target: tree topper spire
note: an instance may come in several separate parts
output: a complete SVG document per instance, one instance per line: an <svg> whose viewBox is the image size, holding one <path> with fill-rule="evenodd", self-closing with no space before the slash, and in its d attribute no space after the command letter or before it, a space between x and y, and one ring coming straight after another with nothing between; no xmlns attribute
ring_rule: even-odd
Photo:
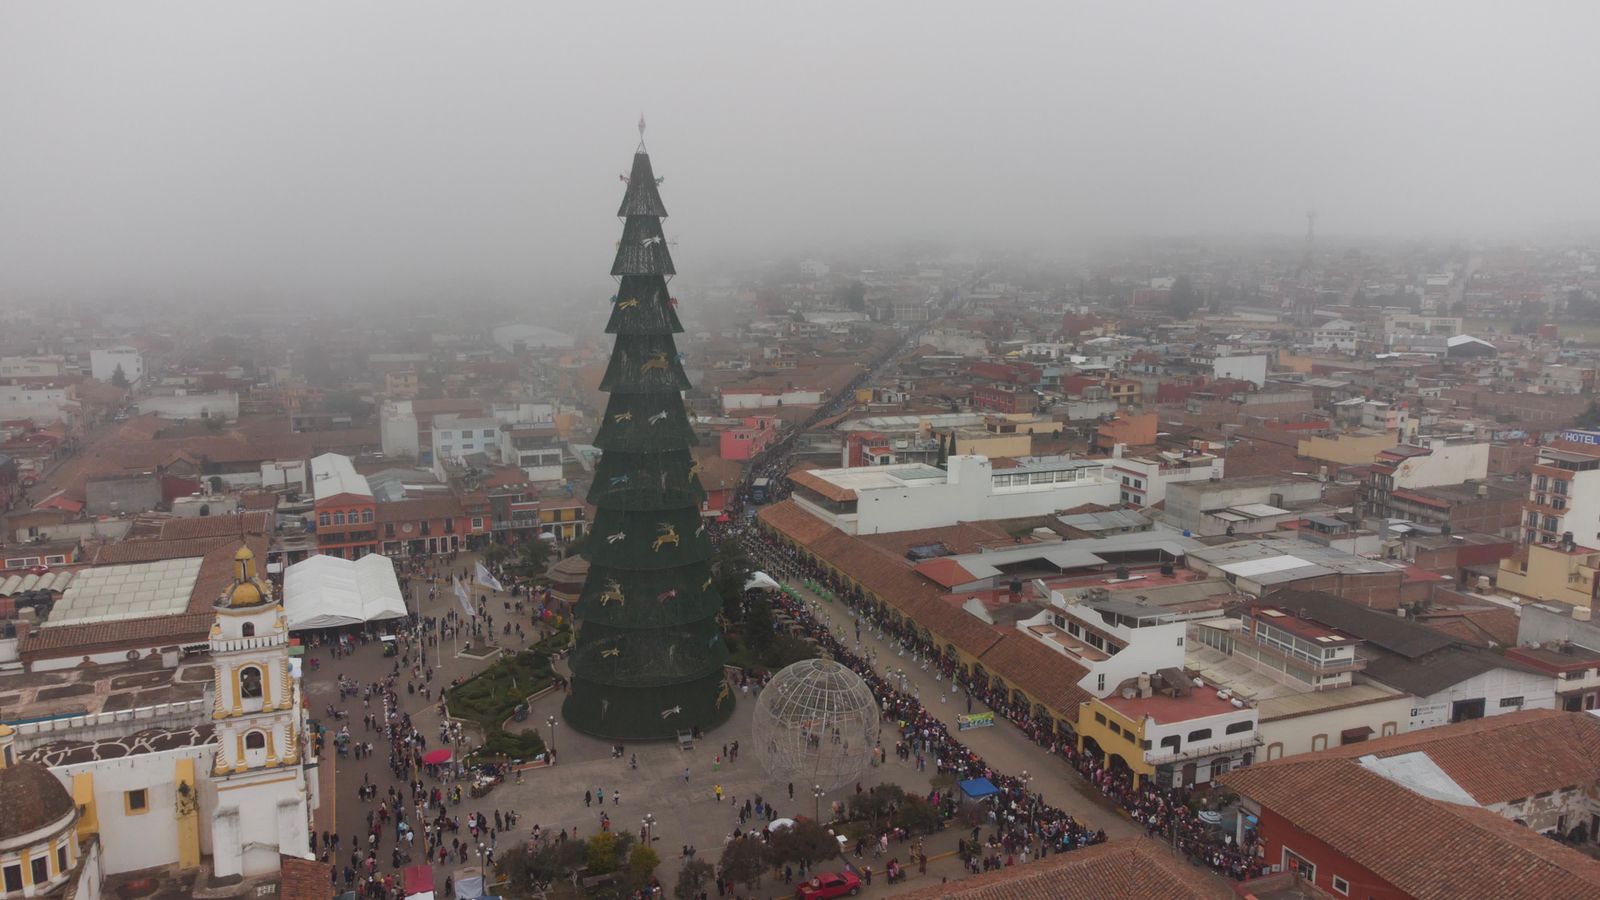
<svg viewBox="0 0 1600 900"><path fill-rule="evenodd" d="M644 139L644 133L646 129L646 121L642 112L637 126L640 136L639 150L643 152L645 148Z"/></svg>

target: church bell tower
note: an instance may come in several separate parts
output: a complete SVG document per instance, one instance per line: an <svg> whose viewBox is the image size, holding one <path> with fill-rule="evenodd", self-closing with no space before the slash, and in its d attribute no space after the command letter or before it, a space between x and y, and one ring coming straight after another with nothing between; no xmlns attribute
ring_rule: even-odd
<svg viewBox="0 0 1600 900"><path fill-rule="evenodd" d="M298 683L291 670L287 622L283 607L270 585L259 577L253 552L244 545L235 554L233 583L219 596L209 642L214 674L212 715L218 747L212 773L218 808L212 824L215 873L253 875L276 869L278 852L303 857L308 851L307 791L300 753L302 716Z"/></svg>

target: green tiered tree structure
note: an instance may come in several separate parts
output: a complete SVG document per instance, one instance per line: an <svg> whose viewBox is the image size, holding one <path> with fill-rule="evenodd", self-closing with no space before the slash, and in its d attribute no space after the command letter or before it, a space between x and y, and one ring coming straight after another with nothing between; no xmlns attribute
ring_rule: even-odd
<svg viewBox="0 0 1600 900"><path fill-rule="evenodd" d="M575 613L581 625L570 661L573 679L562 713L571 726L587 734L617 740L664 739L696 727L707 729L727 719L736 702L722 675L727 653L717 618L722 599L714 590L710 561L714 549L699 510L705 496L690 449L696 442L681 395L690 386L672 336L683 330L666 284L675 271L660 223L666 214L648 155L641 140L618 214L625 222L611 273L619 282L606 332L617 337L601 387L610 397L595 443L603 452L587 499L597 508L586 555L592 565Z"/></svg>

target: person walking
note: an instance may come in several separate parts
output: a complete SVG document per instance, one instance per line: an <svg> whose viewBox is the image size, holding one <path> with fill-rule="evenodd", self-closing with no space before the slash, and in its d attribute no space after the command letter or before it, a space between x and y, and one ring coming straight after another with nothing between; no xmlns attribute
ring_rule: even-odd
<svg viewBox="0 0 1600 900"><path fill-rule="evenodd" d="M586 807L590 807L592 802L592 792L586 790L584 798Z"/></svg>
<svg viewBox="0 0 1600 900"><path fill-rule="evenodd" d="M721 803L723 799L724 794L722 786L719 784L714 785L714 792L717 802Z"/></svg>

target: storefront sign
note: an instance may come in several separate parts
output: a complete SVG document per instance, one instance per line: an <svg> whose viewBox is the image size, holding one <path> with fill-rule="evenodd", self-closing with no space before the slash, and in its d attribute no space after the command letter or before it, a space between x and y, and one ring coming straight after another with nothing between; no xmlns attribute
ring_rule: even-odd
<svg viewBox="0 0 1600 900"><path fill-rule="evenodd" d="M1412 729L1429 727L1448 723L1450 719L1450 704L1446 702L1438 702L1415 707L1410 710L1409 724Z"/></svg>

